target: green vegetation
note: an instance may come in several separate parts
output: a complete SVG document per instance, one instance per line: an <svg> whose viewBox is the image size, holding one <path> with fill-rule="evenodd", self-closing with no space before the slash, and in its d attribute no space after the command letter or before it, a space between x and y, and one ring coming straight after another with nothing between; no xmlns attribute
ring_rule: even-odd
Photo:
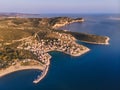
<svg viewBox="0 0 120 90"><path fill-rule="evenodd" d="M14 61L15 60L32 59L37 60L37 57L29 51L21 49L17 49L17 47L23 43L22 40L29 37L33 37L38 40L38 41L42 39L50 41L58 40L58 36L57 36L56 32L59 33L64 34L69 34L73 36L77 39L83 41L91 42L96 43L105 43L106 37L105 37L94 35L87 34L74 32L70 32L61 30L57 30L52 28L55 24L60 24L66 22L73 22L71 21L81 19L83 18L74 19L66 17L56 17L54 18L0 18L0 68L5 68L11 65ZM29 63L25 63L26 65ZM31 41L32 43L32 40Z"/></svg>
<svg viewBox="0 0 120 90"><path fill-rule="evenodd" d="M86 42L90 43L88 42L93 43L98 43L98 44L102 43L106 43L107 36L106 38L106 36L102 36L90 34L77 32L66 31L60 30L54 30L55 32L64 33L70 34L76 38L76 39L82 41Z"/></svg>
<svg viewBox="0 0 120 90"><path fill-rule="evenodd" d="M6 66L13 65L11 64L15 61L13 60L18 60L29 59L33 59L37 60L37 57L34 55L29 51L21 49L15 49L7 46L5 47L1 50L0 51L0 66L1 68L5 68Z"/></svg>
<svg viewBox="0 0 120 90"><path fill-rule="evenodd" d="M93 43L97 43L95 44L99 43L97 44L101 43L105 43L107 38L108 37L103 36L95 35L83 33L73 32L68 32L75 37L77 39L83 41Z"/></svg>
<svg viewBox="0 0 120 90"><path fill-rule="evenodd" d="M74 19L66 17L53 17L55 18L50 18L49 24L52 26L53 26L58 23L62 23L68 21L66 22L70 22Z"/></svg>

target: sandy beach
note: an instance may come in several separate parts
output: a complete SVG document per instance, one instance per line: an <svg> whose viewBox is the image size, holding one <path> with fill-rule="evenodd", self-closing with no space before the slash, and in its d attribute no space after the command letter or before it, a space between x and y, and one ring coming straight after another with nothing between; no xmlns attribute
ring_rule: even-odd
<svg viewBox="0 0 120 90"><path fill-rule="evenodd" d="M16 63L18 64L14 65L2 70L0 70L0 78L4 76L14 72L23 70L36 69L42 71L44 70L44 66L39 65L29 66L21 66L20 63Z"/></svg>

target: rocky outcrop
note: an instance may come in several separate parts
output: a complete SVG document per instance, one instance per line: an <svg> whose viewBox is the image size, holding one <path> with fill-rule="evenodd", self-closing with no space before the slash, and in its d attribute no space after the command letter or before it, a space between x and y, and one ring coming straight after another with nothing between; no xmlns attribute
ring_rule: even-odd
<svg viewBox="0 0 120 90"><path fill-rule="evenodd" d="M73 23L78 22L84 22L84 19L82 18L77 18L75 19L67 17L55 17L57 18L52 18L51 21L53 21L49 24L51 24L52 28L56 29L63 26Z"/></svg>

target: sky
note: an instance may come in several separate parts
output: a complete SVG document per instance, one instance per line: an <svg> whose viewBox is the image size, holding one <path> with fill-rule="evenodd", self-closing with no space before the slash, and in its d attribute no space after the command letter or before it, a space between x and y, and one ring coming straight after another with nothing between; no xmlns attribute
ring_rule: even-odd
<svg viewBox="0 0 120 90"><path fill-rule="evenodd" d="M0 12L9 12L26 13L31 13L35 14L46 13L120 13L120 0L0 0Z"/></svg>

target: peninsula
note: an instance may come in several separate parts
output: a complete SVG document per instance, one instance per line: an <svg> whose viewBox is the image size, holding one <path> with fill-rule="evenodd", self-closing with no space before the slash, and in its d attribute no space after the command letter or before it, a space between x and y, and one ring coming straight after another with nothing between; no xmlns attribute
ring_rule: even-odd
<svg viewBox="0 0 120 90"><path fill-rule="evenodd" d="M89 51L90 49L87 47L76 43L77 40L83 41L88 43L97 44L108 44L109 42L109 37L104 36L100 36L88 34L83 33L71 32L64 30L59 30L59 27L69 24L74 23L84 23L84 19L82 18L76 18L76 19L67 17L63 17L43 18L33 18L13 17L2 17L4 16L0 17L0 77L4 77L3 76L16 71L30 69L37 69L42 71L42 74L37 77L38 78L34 80L33 83L37 83L44 78L47 73L48 69L49 71L50 59L52 58L49 54L49 52L53 51L57 51L62 52L68 54L72 56L79 56Z"/></svg>

